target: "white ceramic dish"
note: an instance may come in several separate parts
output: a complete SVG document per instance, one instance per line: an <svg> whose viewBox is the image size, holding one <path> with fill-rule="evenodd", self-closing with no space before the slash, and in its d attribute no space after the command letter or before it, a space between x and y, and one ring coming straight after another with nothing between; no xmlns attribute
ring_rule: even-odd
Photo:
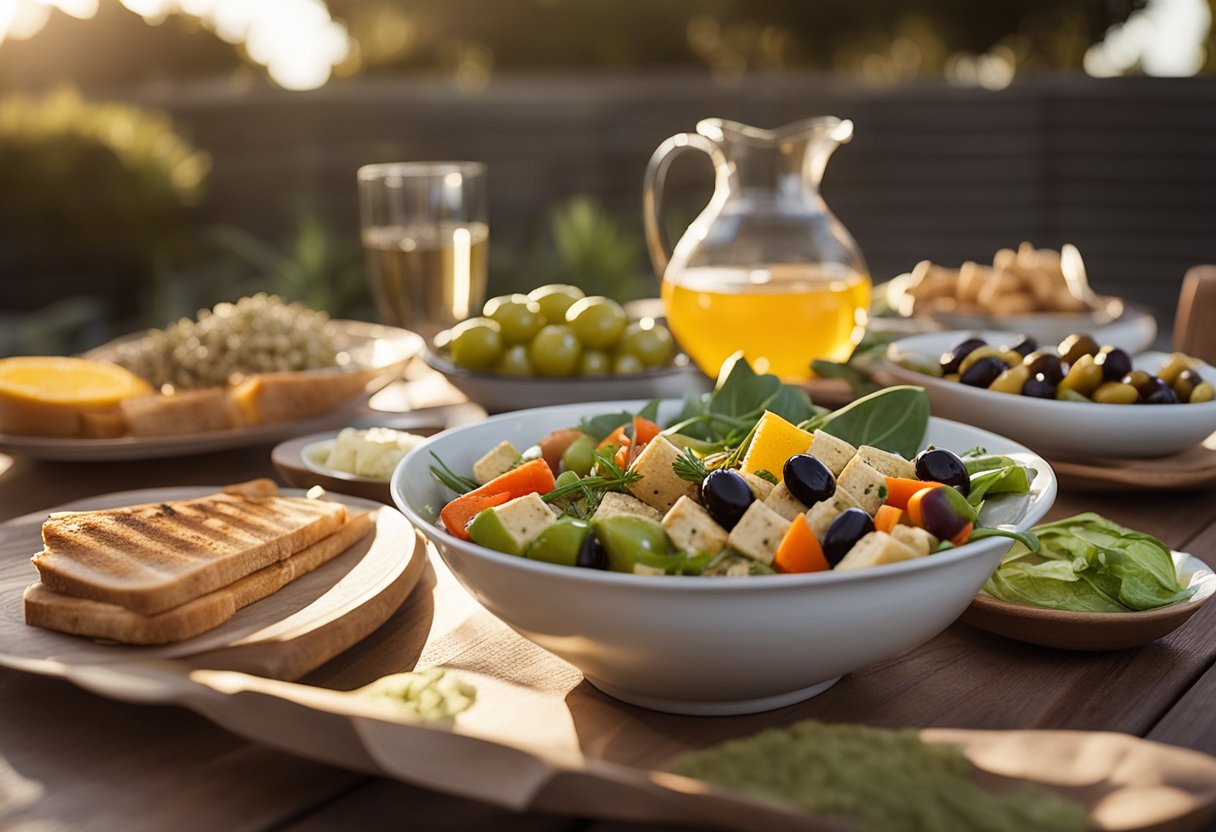
<svg viewBox="0 0 1216 832"><path fill-rule="evenodd" d="M616 375L585 377L517 377L470 371L458 367L447 358L428 349L423 356L428 365L442 374L472 401L492 412L500 412L555 405L606 400L626 399L679 398L688 393L699 394L711 389L714 382L705 376L682 354L673 366L632 375Z"/></svg>
<svg viewBox="0 0 1216 832"><path fill-rule="evenodd" d="M355 367L385 368L384 373L368 384L365 393L343 406L317 418L228 430L154 437L82 438L46 437L0 434L0 451L43 459L73 461L115 461L184 456L275 442L291 436L315 432L349 423L352 414L374 393L398 377L405 362L420 353L425 343L421 336L407 330L356 321L333 321L340 349L348 353ZM103 359L109 358L115 347L148 336L134 335L119 339L89 352L85 357Z"/></svg>
<svg viewBox="0 0 1216 832"><path fill-rule="evenodd" d="M930 376L900 366L895 359L901 355L936 361L940 355L968 337L977 336L996 346L1011 341L1009 332L950 331L913 336L890 343L882 372L898 383L918 385L927 389L934 415L967 422L1010 437L1051 458L1082 459L1098 457L1145 458L1165 456L1191 448L1216 431L1216 402L1157 406L1104 404L1048 400L993 392ZM1165 353L1146 353L1133 357L1134 368L1155 372L1167 358ZM1204 363L1198 372L1207 379L1216 379L1216 370Z"/></svg>
<svg viewBox="0 0 1216 832"><path fill-rule="evenodd" d="M601 691L630 703L664 711L701 715L757 712L793 704L827 689L842 675L921 644L948 626L968 605L1012 542L994 537L922 559L855 572L737 578L661 578L564 567L502 554L458 539L433 524L430 514L448 499L429 474L432 452L458 471L467 470L478 457L503 439L525 448L552 430L575 425L582 416L639 408L643 402L627 401L544 408L504 415L439 434L412 451L395 470L390 486L394 502L433 543L459 580L481 604L522 635L574 665ZM989 501L983 521L988 525L1008 523L1025 530L1040 519L1055 501L1055 476L1046 462L1010 440L964 425L933 418L925 442L962 450L981 444L994 453L1010 453L1037 470L1031 496ZM674 415L680 403L667 400L659 412L662 421Z"/></svg>

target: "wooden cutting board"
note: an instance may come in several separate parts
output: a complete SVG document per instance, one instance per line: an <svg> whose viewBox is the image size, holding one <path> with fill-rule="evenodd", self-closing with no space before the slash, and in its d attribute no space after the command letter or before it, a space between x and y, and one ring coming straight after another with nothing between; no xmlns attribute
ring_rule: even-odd
<svg viewBox="0 0 1216 832"><path fill-rule="evenodd" d="M41 521L48 511L94 509L187 498L216 492L217 486L131 491L91 498L0 525L0 663L44 673L48 665L101 665L146 660L180 659L186 666L238 670L274 679L297 679L370 634L393 614L421 578L426 560L425 542L402 515L395 510L373 502L331 494L331 498L364 510L379 509L373 530L343 554L239 612L220 627L178 644L145 647L118 645L31 627L24 623L22 593L38 576L29 559L39 549Z"/></svg>

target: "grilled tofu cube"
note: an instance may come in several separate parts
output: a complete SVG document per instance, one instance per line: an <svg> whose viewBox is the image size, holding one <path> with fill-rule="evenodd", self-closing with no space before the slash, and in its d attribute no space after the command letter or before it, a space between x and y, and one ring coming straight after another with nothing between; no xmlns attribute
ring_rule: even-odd
<svg viewBox="0 0 1216 832"><path fill-rule="evenodd" d="M916 551L920 555L927 555L936 549L939 542L937 538L925 530L917 527L900 524L894 527L891 532L892 537Z"/></svg>
<svg viewBox="0 0 1216 832"><path fill-rule="evenodd" d="M469 526L468 533L473 542L494 550L521 556L533 540L548 526L557 520L539 494L533 493L509 501L499 506L486 509L478 514Z"/></svg>
<svg viewBox="0 0 1216 832"><path fill-rule="evenodd" d="M663 518L662 524L670 539L679 549L689 552L701 552L716 554L722 550L726 544L728 537L726 530L716 523L704 508L686 496L681 496Z"/></svg>
<svg viewBox="0 0 1216 832"><path fill-rule="evenodd" d="M909 546L897 540L887 533L875 531L864 536L854 545L835 568L836 571L863 569L883 564L913 559L923 556Z"/></svg>
<svg viewBox="0 0 1216 832"><path fill-rule="evenodd" d="M837 479L837 488L847 491L860 507L873 516L884 502L887 490L884 475L865 462L859 453L845 467Z"/></svg>
<svg viewBox="0 0 1216 832"><path fill-rule="evenodd" d="M681 451L661 434L650 441L638 456L630 469L642 475L642 479L630 484L628 488L636 497L661 512L666 512L683 496L693 497L696 487L695 483L683 479L674 472L673 464L681 455Z"/></svg>
<svg viewBox="0 0 1216 832"><path fill-rule="evenodd" d="M829 499L818 502L806 513L807 521L817 538L821 540L833 520L848 508L859 508L856 502L848 492L838 487L833 496Z"/></svg>
<svg viewBox="0 0 1216 832"><path fill-rule="evenodd" d="M755 474L748 472L738 471L757 500L763 501L769 496L775 487L775 485L767 480Z"/></svg>
<svg viewBox="0 0 1216 832"><path fill-rule="evenodd" d="M810 453L824 463L834 477L838 477L858 450L849 443L818 429L814 431Z"/></svg>
<svg viewBox="0 0 1216 832"><path fill-rule="evenodd" d="M510 441L502 441L490 451L475 462L472 468L473 478L480 485L484 485L512 468L521 457L520 453Z"/></svg>
<svg viewBox="0 0 1216 832"><path fill-rule="evenodd" d="M807 506L793 496L783 481L773 488L769 496L763 502L788 521L792 521L807 511Z"/></svg>
<svg viewBox="0 0 1216 832"><path fill-rule="evenodd" d="M662 516L657 510L631 495L619 492L608 492L603 496L592 519L600 520L619 515L638 515L657 522L661 520Z"/></svg>
<svg viewBox="0 0 1216 832"><path fill-rule="evenodd" d="M916 479L915 465L901 456L870 446L863 446L858 449L857 454L863 461L887 477L911 479Z"/></svg>
<svg viewBox="0 0 1216 832"><path fill-rule="evenodd" d="M735 550L751 558L767 565L772 563L778 547L791 523L764 503L757 501L751 504L729 535L728 544Z"/></svg>

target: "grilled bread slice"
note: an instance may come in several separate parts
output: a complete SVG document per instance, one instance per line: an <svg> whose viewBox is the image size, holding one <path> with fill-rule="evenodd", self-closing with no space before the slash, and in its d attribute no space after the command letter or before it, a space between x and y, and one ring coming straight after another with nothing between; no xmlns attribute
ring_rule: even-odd
<svg viewBox="0 0 1216 832"><path fill-rule="evenodd" d="M352 517L334 533L284 560L263 568L231 584L155 615L144 615L107 602L78 598L58 593L38 582L27 588L24 595L26 624L72 634L142 645L176 643L212 629L232 618L238 610L277 591L291 581L315 569L348 550L367 534L374 521L374 513L363 513Z"/></svg>
<svg viewBox="0 0 1216 832"><path fill-rule="evenodd" d="M53 513L42 527L44 551L32 558L44 586L62 594L114 604L145 616L158 614L226 586L269 565L285 559L336 531L346 520L346 507L339 503L278 495L272 481L262 480L201 498L97 511Z"/></svg>

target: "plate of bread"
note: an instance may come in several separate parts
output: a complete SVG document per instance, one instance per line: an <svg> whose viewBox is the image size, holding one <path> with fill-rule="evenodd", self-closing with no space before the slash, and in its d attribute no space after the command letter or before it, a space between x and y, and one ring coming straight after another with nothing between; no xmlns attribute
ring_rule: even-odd
<svg viewBox="0 0 1216 832"><path fill-rule="evenodd" d="M6 523L0 529L0 664L47 673L46 663L93 664L215 655L218 650L245 654L261 672L285 678L302 675L383 624L415 586L425 564L425 547L410 524L394 509L365 500L313 491L281 490L267 479L232 486L155 489L106 495Z"/></svg>
<svg viewBox="0 0 1216 832"><path fill-rule="evenodd" d="M0 451L49 459L99 461L178 456L279 441L286 437L340 426L349 420L350 411L401 375L407 363L423 349L423 338L410 331L358 321L336 320L275 298L256 296L200 313L197 323L186 319L167 328L124 337L77 357L23 356L0 359ZM206 326L210 321L237 321Z"/></svg>

